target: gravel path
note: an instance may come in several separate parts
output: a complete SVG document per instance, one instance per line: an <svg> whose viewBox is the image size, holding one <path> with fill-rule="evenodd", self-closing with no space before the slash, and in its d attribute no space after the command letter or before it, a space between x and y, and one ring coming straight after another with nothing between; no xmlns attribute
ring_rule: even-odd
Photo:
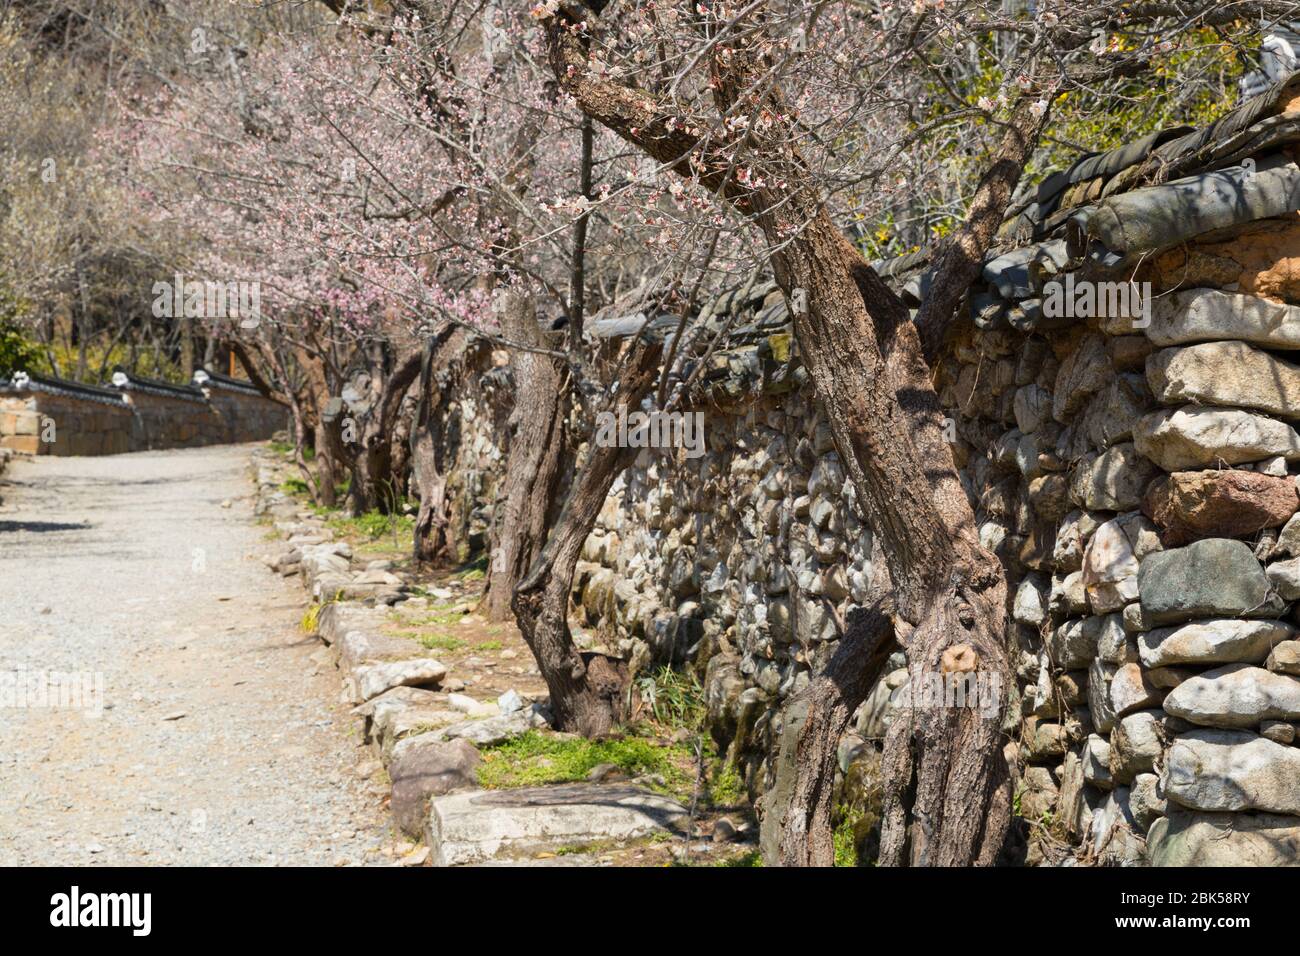
<svg viewBox="0 0 1300 956"><path fill-rule="evenodd" d="M342 702L337 674L315 641L304 638L297 626L306 604L302 587L271 574L257 560L267 530L252 519L252 486L245 474L247 445L99 457L15 461L0 485L0 680L57 672L89 674L87 707L11 706L0 683L0 864L361 864L392 837L378 797L356 770L368 760ZM103 712L94 715L95 675L103 675Z"/></svg>

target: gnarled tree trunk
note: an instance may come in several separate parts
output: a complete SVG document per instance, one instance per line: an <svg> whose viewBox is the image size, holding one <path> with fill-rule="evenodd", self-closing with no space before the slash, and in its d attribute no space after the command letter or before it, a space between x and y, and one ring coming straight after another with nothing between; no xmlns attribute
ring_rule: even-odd
<svg viewBox="0 0 1300 956"><path fill-rule="evenodd" d="M543 551L548 530L558 511L558 493L562 476L573 467L567 425L570 400L568 372L556 357L520 349L512 354L514 400L507 425L509 437L504 482L493 524L484 607L488 620L498 621L511 619L514 590ZM541 349L546 343L538 326L532 300L517 291L503 292L499 304L502 326L511 341Z"/></svg>
<svg viewBox="0 0 1300 956"><path fill-rule="evenodd" d="M446 549L448 524L446 492L446 476L439 467L442 443L441 424L442 393L438 373L466 344L466 334L449 325L430 338L422 350L420 363L419 400L412 425L410 459L414 479L419 491L420 499L413 535L413 558L417 564L431 563L441 557Z"/></svg>
<svg viewBox="0 0 1300 956"><path fill-rule="evenodd" d="M894 626L883 601L870 608L855 608L848 616L847 627L826 667L785 707L786 731L782 734L776 759L776 783L764 808L762 827L766 852L784 865L830 866L835 854L832 829L833 791L838 744L853 715L881 673L894 646Z"/></svg>
<svg viewBox="0 0 1300 956"><path fill-rule="evenodd" d="M563 13L547 25L552 71L583 111L679 174L699 182L725 199L759 228L768 241L775 278L790 305L799 352L832 427L836 448L854 486L864 518L877 535L893 583L896 626L915 676L942 670L945 651L960 649L964 667L973 661L991 686L1008 687L1012 676L1004 643L1006 584L1000 563L977 540L974 512L962 489L950 447L943 441L942 415L910 314L830 219L795 144L799 139L766 61L751 48L743 30L710 57L711 82L722 117L739 105L747 116L761 109L775 119L765 131L746 130L744 156L762 188L737 183L726 142L709 149L653 93L599 76L587 69L585 32L571 30ZM1009 821L1011 794L1000 749L1001 700L992 714L972 708L936 708L899 719L889 740L886 764L889 769L881 862L945 865L990 864L1001 847ZM865 671L819 705L827 712L803 728L799 747L807 756L797 788L806 797L787 809L781 824L805 828L811 848L783 848L778 862L824 861L828 764L824 758L834 733L871 676L869 658L845 664ZM980 243L992 237L978 233L945 259L934 284L946 306L961 300ZM992 220L1001 189L988 192L981 227ZM948 317L939 315L926 324L929 339ZM1033 139L1018 129L1020 145Z"/></svg>
<svg viewBox="0 0 1300 956"><path fill-rule="evenodd" d="M622 664L599 655L582 654L574 645L567 621L569 599L578 558L616 477L635 458L636 449L597 445L594 441L542 553L514 593L512 604L520 630L530 647L550 691L551 704L559 728L592 737L606 736L622 716L627 676ZM619 387L609 407L636 407L654 386L661 348L634 342L628 347L633 351L619 374Z"/></svg>
<svg viewBox="0 0 1300 956"><path fill-rule="evenodd" d="M401 403L407 391L420 375L423 356L421 350L414 350L398 360L395 366L385 377L382 389L363 426L359 441L360 446L354 462L350 494L354 515L374 510L387 515L395 510L401 494L393 468L393 436Z"/></svg>

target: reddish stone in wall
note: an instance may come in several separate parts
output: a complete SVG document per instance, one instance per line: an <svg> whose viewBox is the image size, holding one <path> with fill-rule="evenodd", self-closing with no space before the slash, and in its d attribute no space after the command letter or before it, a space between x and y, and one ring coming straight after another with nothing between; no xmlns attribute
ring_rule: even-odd
<svg viewBox="0 0 1300 956"><path fill-rule="evenodd" d="M1300 499L1293 479L1235 470L1208 470L1193 472L1179 472L1157 478L1148 487L1142 503L1142 510L1161 530L1162 541L1168 546L1178 546L1203 537L1247 537L1265 528L1283 525L1300 507Z"/></svg>

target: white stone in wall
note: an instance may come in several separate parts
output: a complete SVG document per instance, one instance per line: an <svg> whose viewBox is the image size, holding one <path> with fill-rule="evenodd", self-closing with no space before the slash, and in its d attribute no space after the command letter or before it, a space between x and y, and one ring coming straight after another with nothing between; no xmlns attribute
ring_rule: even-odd
<svg viewBox="0 0 1300 956"><path fill-rule="evenodd" d="M1258 866L1265 867L1300 865L1300 818L1270 814L1199 813L1180 811L1175 813L1172 806L1169 816L1155 821L1148 832L1148 859L1153 866L1170 867Z"/></svg>
<svg viewBox="0 0 1300 956"><path fill-rule="evenodd" d="M1091 827L1093 851L1102 855L1103 863L1123 865L1136 865L1141 859L1141 843L1132 836L1137 829L1130 806L1130 789L1125 786L1116 786L1109 794L1099 810L1093 817Z"/></svg>
<svg viewBox="0 0 1300 956"><path fill-rule="evenodd" d="M1114 374L1110 361L1105 351L1104 339L1098 334L1089 334L1062 362L1056 378L1053 390L1053 416L1059 423L1068 423L1089 397L1105 386Z"/></svg>
<svg viewBox="0 0 1300 956"><path fill-rule="evenodd" d="M1272 672L1300 675L1300 641L1290 640L1279 643L1272 648L1266 662L1267 669Z"/></svg>
<svg viewBox="0 0 1300 956"><path fill-rule="evenodd" d="M1300 349L1300 308L1244 294L1198 287L1158 298L1152 311L1151 322L1145 333L1152 342L1160 346L1220 340L1240 340L1270 348Z"/></svg>
<svg viewBox="0 0 1300 956"><path fill-rule="evenodd" d="M1198 345L1165 349L1154 353L1147 359L1147 377L1153 393L1164 405L1191 402L1209 405L1250 408L1285 417L1294 417L1300 414L1300 367L1242 342L1212 342Z"/></svg>
<svg viewBox="0 0 1300 956"><path fill-rule="evenodd" d="M1013 605L1013 619L1022 624L1035 627L1043 623L1047 616L1048 583L1039 574L1029 574L1018 585Z"/></svg>
<svg viewBox="0 0 1300 956"><path fill-rule="evenodd" d="M1017 426L1022 433L1027 434L1034 433L1045 424L1052 420L1052 395L1048 390L1032 383L1016 390L1014 401L1014 413Z"/></svg>
<svg viewBox="0 0 1300 956"><path fill-rule="evenodd" d="M1290 518L1280 532L1272 553L1275 557L1280 556L1295 555L1300 556L1300 512Z"/></svg>
<svg viewBox="0 0 1300 956"><path fill-rule="evenodd" d="M1117 782L1130 784L1138 774L1153 770L1164 751L1166 731L1165 726L1169 719L1162 710L1140 710L1123 717L1113 728L1110 739L1111 749L1110 766L1112 777Z"/></svg>
<svg viewBox="0 0 1300 956"><path fill-rule="evenodd" d="M1053 554L1053 565L1056 570L1067 573L1079 570L1082 566L1083 557L1088 540L1101 523L1096 517L1085 512L1073 511L1065 516L1058 531Z"/></svg>
<svg viewBox="0 0 1300 956"><path fill-rule="evenodd" d="M1128 714L1140 709L1159 705L1164 696L1164 692L1151 683L1138 663L1131 662L1119 666L1111 677L1110 696L1111 708L1115 719L1121 718Z"/></svg>
<svg viewBox="0 0 1300 956"><path fill-rule="evenodd" d="M1286 457L1279 455L1265 459L1254 464L1254 470L1261 474L1285 478L1288 473L1288 467Z"/></svg>
<svg viewBox="0 0 1300 956"><path fill-rule="evenodd" d="M1159 776L1153 773L1140 773L1135 778L1131 786L1130 805L1135 823L1140 833L1146 833L1155 821L1168 812L1168 802Z"/></svg>
<svg viewBox="0 0 1300 956"><path fill-rule="evenodd" d="M1089 510L1100 511L1126 511L1137 507L1148 482L1155 475L1155 469L1151 462L1139 455L1133 443L1121 443L1096 456L1087 456L1076 468L1071 483L1071 496L1076 503Z"/></svg>
<svg viewBox="0 0 1300 956"><path fill-rule="evenodd" d="M1190 809L1206 811L1260 811L1300 815L1300 749L1282 745L1247 732L1223 730L1194 730L1176 738L1169 750L1165 786L1170 799Z"/></svg>
<svg viewBox="0 0 1300 956"><path fill-rule="evenodd" d="M1062 577L1054 578L1049 599L1049 608L1052 613L1061 616L1074 616L1087 613L1087 600L1082 571L1074 571Z"/></svg>
<svg viewBox="0 0 1300 956"><path fill-rule="evenodd" d="M1131 440L1134 427L1141 417L1153 405L1153 399L1143 376L1133 373L1124 373L1117 376L1094 397L1077 423L1079 429L1097 448L1104 448L1120 442Z"/></svg>
<svg viewBox="0 0 1300 956"><path fill-rule="evenodd" d="M1276 562L1269 565L1266 569L1269 581L1283 599L1289 601L1300 598L1300 558Z"/></svg>
<svg viewBox="0 0 1300 956"><path fill-rule="evenodd" d="M1025 481L1030 481L1042 475L1043 469L1040 458L1041 451L1039 437L1035 435L1021 435L1015 447L1014 460L1016 467Z"/></svg>
<svg viewBox="0 0 1300 956"><path fill-rule="evenodd" d="M1089 602L1095 613L1106 613L1119 610L1138 598L1137 576L1139 565L1138 559L1120 521L1113 519L1099 526L1086 547L1083 559L1082 579Z"/></svg>
<svg viewBox="0 0 1300 956"><path fill-rule="evenodd" d="M1056 718L1060 716L1060 701L1052 677L1052 667L1048 656L1045 652L1040 654L1037 663L1037 676L1030 700L1031 713L1035 716L1043 718Z"/></svg>
<svg viewBox="0 0 1300 956"><path fill-rule="evenodd" d="M1296 725L1286 721L1266 720L1261 722L1260 729L1260 736L1277 743L1287 745L1292 744L1296 738Z"/></svg>
<svg viewBox="0 0 1300 956"><path fill-rule="evenodd" d="M1167 712L1201 725L1226 728L1255 727L1264 719L1300 719L1300 680L1247 664L1232 664L1209 671L1183 682L1165 698L1163 706Z"/></svg>
<svg viewBox="0 0 1300 956"><path fill-rule="evenodd" d="M1264 620L1216 619L1157 629L1140 635L1137 642L1142 664L1148 668L1158 668L1179 664L1233 663L1237 662L1258 663L1264 661L1273 646L1295 634L1296 628L1281 621Z"/></svg>
<svg viewBox="0 0 1300 956"><path fill-rule="evenodd" d="M1090 663L1088 675L1088 698L1090 714L1094 727L1102 733L1108 733L1114 725L1115 716L1111 700L1111 680L1119 666L1096 658Z"/></svg>
<svg viewBox="0 0 1300 956"><path fill-rule="evenodd" d="M844 473L837 456L831 454L820 458L810 473L806 492L812 497L823 496L839 497L844 481Z"/></svg>
<svg viewBox="0 0 1300 956"><path fill-rule="evenodd" d="M1117 666L1138 660L1137 646L1123 626L1122 615L1113 613L1104 617L1098 634L1097 645L1097 658Z"/></svg>
<svg viewBox="0 0 1300 956"><path fill-rule="evenodd" d="M1093 618L1069 620L1056 627L1047 638L1046 648L1054 665L1063 670L1071 670L1086 667L1096 656L1097 640L1102 624L1102 618Z"/></svg>

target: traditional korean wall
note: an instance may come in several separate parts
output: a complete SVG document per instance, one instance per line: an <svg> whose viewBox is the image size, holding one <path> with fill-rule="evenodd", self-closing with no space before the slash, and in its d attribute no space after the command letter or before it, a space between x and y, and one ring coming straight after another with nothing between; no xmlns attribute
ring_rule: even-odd
<svg viewBox="0 0 1300 956"><path fill-rule="evenodd" d="M250 391L215 384L205 389L187 389L188 394L128 387L123 390L81 390L74 384L43 380L34 387L18 388L12 385L0 389L0 446L20 453L74 456L113 454L133 451L261 440L286 427L287 415L282 407Z"/></svg>
<svg viewBox="0 0 1300 956"><path fill-rule="evenodd" d="M132 450L132 410L124 404L116 405L74 396L11 391L0 395L0 446L23 454L96 455L119 453Z"/></svg>
<svg viewBox="0 0 1300 956"><path fill-rule="evenodd" d="M1012 583L1007 611L1017 677L1005 726L1016 781L1020 839L1010 858L1036 864L1075 858L1111 863L1191 865L1300 863L1300 643L1294 623L1300 591L1300 433L1299 306L1288 304L1290 267L1260 252L1257 236L1270 235L1273 250L1291 248L1300 224L1272 221L1246 227L1237 240L1217 234L1151 261L1138 275L1155 298L1146 327L1140 314L1077 319L1056 329L960 327L935 365L936 389L954 424L954 453L985 544L999 556ZM692 411L705 415L705 454L646 449L616 484L584 549L573 592L578 641L627 654L644 674L657 662L693 667L703 679L714 737L733 757L759 807L774 785L773 757L785 722L785 705L833 650L845 613L870 599L873 545L790 337L782 297L768 285L724 304L712 321L738 312L731 348L712 354ZM907 692L909 677L900 652L840 745L845 800L866 805L869 830L874 768L897 695ZM462 421L470 471L499 468L500 455L481 455L491 432L481 410ZM492 487L482 474L461 487ZM491 510L486 498L463 510Z"/></svg>

